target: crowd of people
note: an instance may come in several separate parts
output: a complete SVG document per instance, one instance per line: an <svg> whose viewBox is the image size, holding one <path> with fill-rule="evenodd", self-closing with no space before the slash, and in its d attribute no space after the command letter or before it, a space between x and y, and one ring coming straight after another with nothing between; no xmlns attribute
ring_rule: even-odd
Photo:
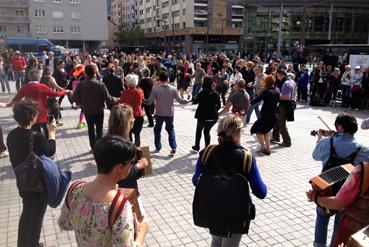
<svg viewBox="0 0 369 247"><path fill-rule="evenodd" d="M192 151L200 151L193 180L194 186L201 186L201 178L210 171L222 170L228 173L238 173L247 178L254 195L261 199L266 197L267 188L257 168L257 161L250 153L244 154L240 141L242 127L249 124L254 110L257 119L251 127L250 135L255 134L260 145L259 155L272 155L271 141L283 147L291 147L292 143L286 123L293 120L297 102L307 103L309 90L311 92L310 104L314 106L336 105L339 89L342 93L342 107L369 108L369 65L363 73L360 67L355 67L353 74L349 65L343 64L335 69L321 63L310 72L304 64L286 65L285 61L273 59L266 66L257 55L250 60L224 54L178 55L174 53L152 54L130 54L112 52L108 54L82 54L66 53L62 59L55 58L52 52L44 52L41 60L31 56L23 58L19 52L6 51L0 60L0 80L4 92L10 93L9 81L15 79L17 93L11 101L0 105L4 107L12 107L18 127L10 132L7 138L8 153L3 142L0 128L0 157L10 156L11 164L16 167L25 160L30 144L36 154L52 157L55 152L55 132L58 126L62 126L63 99L68 98L73 109L81 111L76 126L79 130L87 127L90 147L97 165L97 176L92 182L78 181L72 184L67 192L58 223L62 230L74 230L78 244L82 246L142 246L148 230L147 220L132 213L126 198L120 189L133 187L139 196L137 180L142 176L142 171L148 164L147 159L138 156L145 115L149 128L153 127L155 153L160 153L162 148L161 133L164 122L172 155L176 154L177 145L174 124L174 102L197 105L195 116L197 123ZM47 204L43 192L31 192L18 189L23 202L23 210L19 226L18 246L39 246L40 231ZM337 133L332 139L338 155L345 155L361 146L351 163L369 162L369 149L356 143L353 136L357 130L357 120L350 114L342 114L336 120ZM212 246L238 246L243 233L247 233L249 223L253 218L249 215L246 229L238 230L223 226L208 225L212 238ZM318 206L315 240L316 246L326 246L328 217ZM329 138L323 139L319 133L319 141L313 155L314 159L322 161L324 167L329 159ZM331 208L344 208L362 195L358 191L355 198L345 199L341 192L337 197L345 202L334 204ZM222 118L218 126L218 146L211 146L210 130ZM333 202L321 199L311 191L307 197L319 205L326 205ZM108 133L103 133L104 111L106 107L110 110ZM341 216L346 214L342 212L336 216L337 230ZM25 224L32 219L36 223L30 228ZM246 160L250 161L247 170L243 165ZM93 226L89 231L85 231L86 224ZM200 147L203 132L205 145ZM368 127L367 121L362 124L363 129ZM349 192L352 187L345 186L344 190ZM342 238L335 243L348 242ZM27 147L19 154L21 146ZM233 113L223 117L229 110ZM34 138L32 132L38 133ZM353 174L360 174L359 170ZM357 225L350 230L357 229Z"/></svg>

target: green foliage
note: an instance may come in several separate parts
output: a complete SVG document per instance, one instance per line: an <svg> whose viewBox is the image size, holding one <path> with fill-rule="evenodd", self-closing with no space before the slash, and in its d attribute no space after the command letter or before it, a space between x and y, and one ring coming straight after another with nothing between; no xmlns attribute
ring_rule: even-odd
<svg viewBox="0 0 369 247"><path fill-rule="evenodd" d="M114 33L115 37L115 42L122 46L135 46L144 44L145 38L145 36L144 31L139 28L126 28L120 27L118 31Z"/></svg>

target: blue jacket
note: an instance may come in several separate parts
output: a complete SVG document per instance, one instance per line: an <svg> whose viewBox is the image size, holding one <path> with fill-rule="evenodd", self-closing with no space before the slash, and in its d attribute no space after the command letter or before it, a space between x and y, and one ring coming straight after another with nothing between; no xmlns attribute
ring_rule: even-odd
<svg viewBox="0 0 369 247"><path fill-rule="evenodd" d="M47 202L50 207L55 208L61 203L63 199L71 179L71 171L61 171L59 167L54 163L54 161L44 155L43 154L40 158L43 164L42 168L44 183L46 191L47 197Z"/></svg>

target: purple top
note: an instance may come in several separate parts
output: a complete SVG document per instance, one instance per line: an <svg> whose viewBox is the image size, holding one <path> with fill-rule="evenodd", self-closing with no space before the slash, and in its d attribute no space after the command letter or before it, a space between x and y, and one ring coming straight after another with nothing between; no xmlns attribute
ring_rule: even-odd
<svg viewBox="0 0 369 247"><path fill-rule="evenodd" d="M296 84L294 80L288 79L283 84L281 90L281 96L290 96L291 98L291 100L296 101Z"/></svg>

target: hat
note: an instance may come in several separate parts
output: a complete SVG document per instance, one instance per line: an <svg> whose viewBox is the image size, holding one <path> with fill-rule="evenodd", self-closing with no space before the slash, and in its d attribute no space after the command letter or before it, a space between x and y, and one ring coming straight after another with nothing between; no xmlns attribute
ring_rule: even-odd
<svg viewBox="0 0 369 247"><path fill-rule="evenodd" d="M359 65L355 67L355 70L360 70L361 68Z"/></svg>
<svg viewBox="0 0 369 247"><path fill-rule="evenodd" d="M15 50L15 54L21 54L20 51L17 50L16 52Z"/></svg>

